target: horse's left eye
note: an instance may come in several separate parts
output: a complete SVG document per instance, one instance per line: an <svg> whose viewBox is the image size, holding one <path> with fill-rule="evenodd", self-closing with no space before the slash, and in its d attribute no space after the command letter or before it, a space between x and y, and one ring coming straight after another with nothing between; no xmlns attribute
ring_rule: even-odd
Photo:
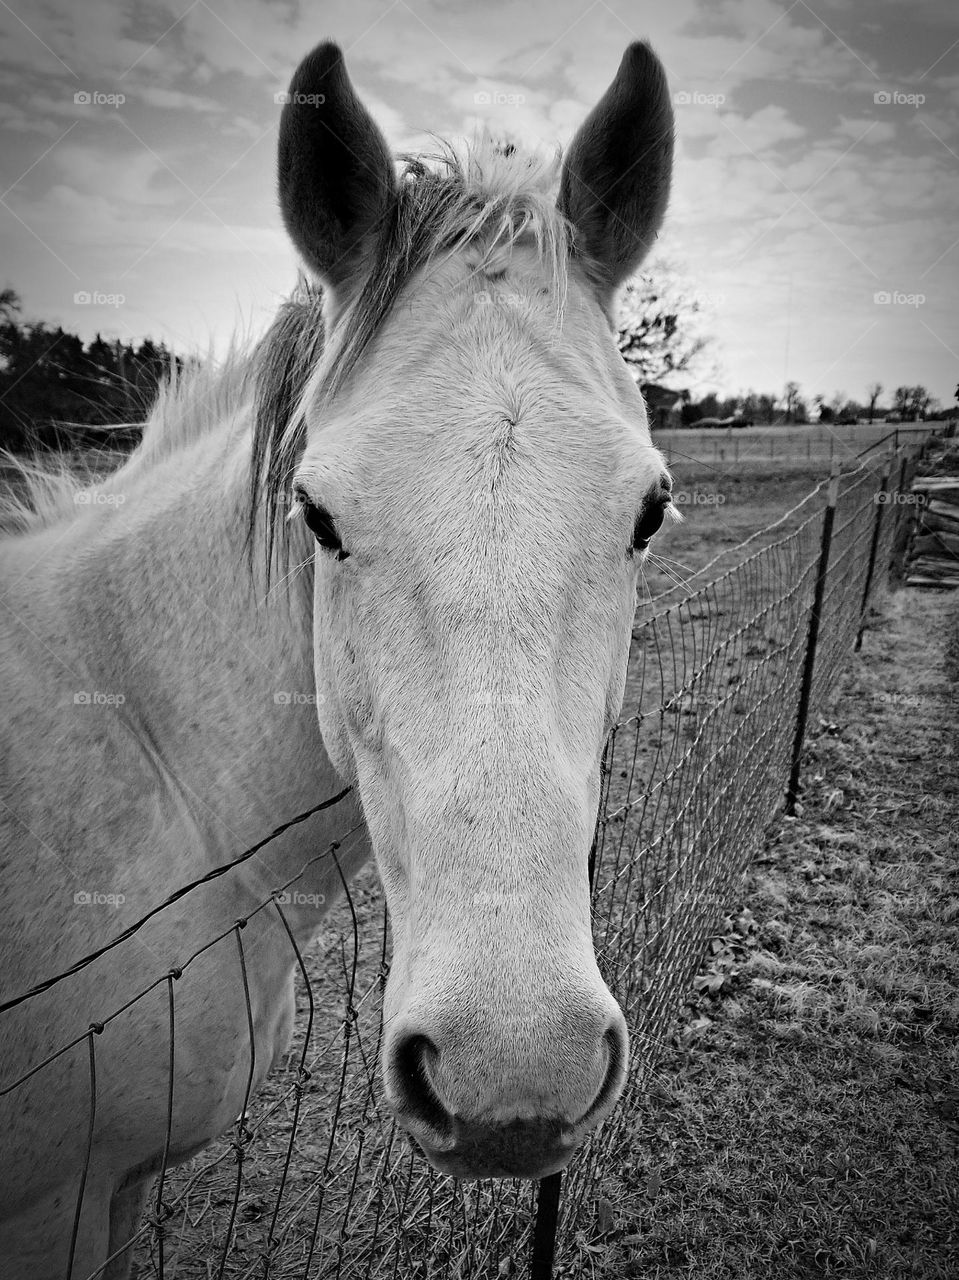
<svg viewBox="0 0 959 1280"><path fill-rule="evenodd" d="M651 539L660 529L664 521L669 500L648 501L634 524L633 540L630 551L642 551L647 548Z"/></svg>

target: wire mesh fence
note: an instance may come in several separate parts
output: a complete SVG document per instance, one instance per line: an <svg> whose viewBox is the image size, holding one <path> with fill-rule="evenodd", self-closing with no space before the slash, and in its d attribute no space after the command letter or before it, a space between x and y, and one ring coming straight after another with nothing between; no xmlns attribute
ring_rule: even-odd
<svg viewBox="0 0 959 1280"><path fill-rule="evenodd" d="M348 884L309 954L300 950L284 911L308 867L134 998L157 1000L169 1049L158 1176L146 1216L128 1243L141 1277L263 1279L391 1277L418 1280L583 1274L600 1190L641 1142L648 1082L680 999L689 987L709 938L783 797L797 748L797 719L805 680L811 712L824 707L863 623L870 587L883 579L906 508L895 503L919 444L911 441L820 484L791 512L747 541L735 565L710 578L708 564L693 580L651 599L636 615L623 712L607 742L591 870L595 943L601 972L625 1012L632 1039L631 1068L624 1096L610 1119L587 1142L565 1174L541 1184L536 1248L537 1186L518 1181L464 1183L435 1174L399 1132L382 1106L376 1075L382 1028L382 996L390 960L388 920L372 870ZM244 1103L230 1133L186 1165L170 1167L169 1154L176 1095L177 996L183 973L211 948L232 948L248 1022ZM256 1050L247 970L258 960L244 939L254 917L273 920L272 946L288 946L296 964L296 1023L290 1051L255 1097L252 1088ZM88 1139L71 1212L79 1219L96 1120L99 1063L108 1049L107 1018L0 1090L9 1094L36 1080L62 1052L82 1053L89 1082ZM337 859L338 842L310 859ZM32 990L7 1003L6 1009L36 996ZM67 1280L84 1280L69 1261Z"/></svg>

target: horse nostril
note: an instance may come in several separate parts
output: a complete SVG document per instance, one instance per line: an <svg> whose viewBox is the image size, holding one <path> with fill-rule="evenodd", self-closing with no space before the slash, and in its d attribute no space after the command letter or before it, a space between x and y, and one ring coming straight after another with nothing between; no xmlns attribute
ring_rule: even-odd
<svg viewBox="0 0 959 1280"><path fill-rule="evenodd" d="M430 1070L439 1057L439 1051L434 1043L424 1034L411 1034L406 1036L394 1047L393 1058L396 1075L399 1108L411 1117L429 1126L435 1133L443 1138L451 1137L453 1130L452 1117L440 1097L432 1081Z"/></svg>
<svg viewBox="0 0 959 1280"><path fill-rule="evenodd" d="M607 1069L600 1089L580 1123L587 1124L599 1113L606 1110L619 1094L626 1071L628 1056L628 1041L624 1023L620 1019L606 1031L603 1038L607 1049Z"/></svg>

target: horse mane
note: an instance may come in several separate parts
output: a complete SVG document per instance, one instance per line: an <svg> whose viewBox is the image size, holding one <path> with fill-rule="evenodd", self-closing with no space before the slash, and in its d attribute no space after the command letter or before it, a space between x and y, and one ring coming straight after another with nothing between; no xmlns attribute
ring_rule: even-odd
<svg viewBox="0 0 959 1280"><path fill-rule="evenodd" d="M319 402L328 403L346 383L390 315L410 277L438 257L473 244L484 247L485 261L492 264L522 238L535 244L561 311L565 301L572 230L555 205L561 154L543 157L485 136L461 149L439 138L437 153L423 157L401 156L397 187L370 247L370 265L364 284L327 339L322 288L302 278L252 352L235 342L223 362L174 367L159 388L137 448L102 486L124 485L232 418L240 425L243 409L252 404L253 429L246 542L252 554L259 533L264 533L268 577L277 555L283 563L288 542L284 534L289 482L305 448L308 410ZM3 521L14 532L29 532L77 517L76 492L90 484L90 476L77 475L67 458L23 460L8 454L5 460L22 494L3 497Z"/></svg>

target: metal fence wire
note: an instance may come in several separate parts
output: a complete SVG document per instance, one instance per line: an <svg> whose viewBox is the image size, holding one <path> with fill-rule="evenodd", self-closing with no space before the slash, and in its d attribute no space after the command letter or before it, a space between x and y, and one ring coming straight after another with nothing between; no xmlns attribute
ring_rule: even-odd
<svg viewBox="0 0 959 1280"><path fill-rule="evenodd" d="M907 507L901 501L919 445L907 443L833 474L784 517L640 609L635 622L623 714L607 741L591 867L594 934L600 970L626 1014L632 1041L631 1068L623 1100L560 1179L465 1183L435 1175L384 1112L375 1078L382 1030L381 1002L390 956L386 910L372 870L345 887L310 955L300 952L284 914L284 900L307 867L249 914L134 999L162 990L169 1035L169 1089L161 1171L144 1220L132 1241L139 1277L310 1280L380 1278L427 1280L584 1274L598 1196L608 1193L641 1142L645 1103L659 1049L716 926L785 794L803 740L803 690L808 715L823 709L864 623L871 588L884 578ZM232 948L249 1018L250 1082L254 1057L245 926L259 912L274 912L296 957L297 1029L287 1057L254 1099L249 1086L233 1131L184 1167L168 1168L167 1157L176 1089L177 982L196 957L213 947ZM118 1011L2 1089L16 1090L64 1052L84 1052L89 1080L89 1140L72 1210L78 1223L96 1117L98 1059L109 1050L109 1023ZM337 844L312 857L336 858ZM1 1008L35 997L31 990Z"/></svg>

